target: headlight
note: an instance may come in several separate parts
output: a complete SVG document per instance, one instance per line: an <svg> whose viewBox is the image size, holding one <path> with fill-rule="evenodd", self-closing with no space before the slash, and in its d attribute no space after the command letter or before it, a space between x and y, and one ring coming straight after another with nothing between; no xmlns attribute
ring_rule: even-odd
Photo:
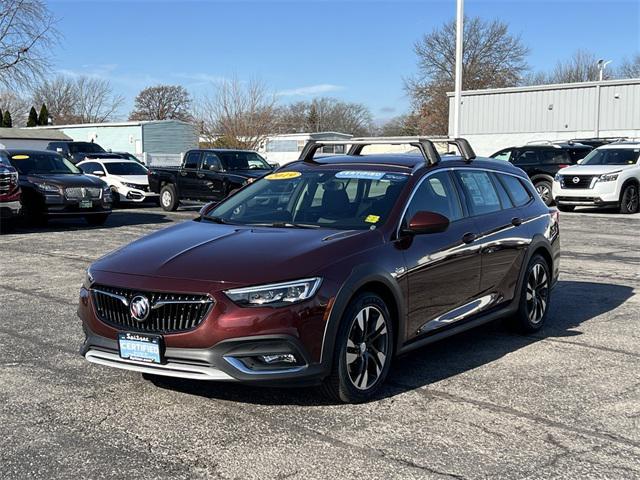
<svg viewBox="0 0 640 480"><path fill-rule="evenodd" d="M557 182L561 182L562 176L560 174L556 174L554 178L555 181Z"/></svg>
<svg viewBox="0 0 640 480"><path fill-rule="evenodd" d="M55 185L44 183L35 183L36 187L43 192L46 193L60 194L61 192L60 187L59 187Z"/></svg>
<svg viewBox="0 0 640 480"><path fill-rule="evenodd" d="M134 184L125 182L121 182L122 184L123 185L129 188L136 189L141 189L141 185Z"/></svg>
<svg viewBox="0 0 640 480"><path fill-rule="evenodd" d="M232 301L241 306L257 306L266 305L273 306L277 305L281 306L296 303L311 298L317 291L321 283L321 278L316 277L294 281L228 290L224 292Z"/></svg>
<svg viewBox="0 0 640 480"><path fill-rule="evenodd" d="M619 173L620 172L612 172L614 173L605 174L601 175L598 179L599 182L604 182L613 181L617 180Z"/></svg>
<svg viewBox="0 0 640 480"><path fill-rule="evenodd" d="M86 271L84 280L82 284L82 285L85 289L89 289L93 283L94 282L94 278L91 271L91 267L88 267Z"/></svg>

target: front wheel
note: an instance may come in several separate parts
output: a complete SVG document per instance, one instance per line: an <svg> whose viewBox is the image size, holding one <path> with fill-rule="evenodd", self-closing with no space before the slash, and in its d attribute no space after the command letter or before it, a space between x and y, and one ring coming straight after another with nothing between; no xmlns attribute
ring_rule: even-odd
<svg viewBox="0 0 640 480"><path fill-rule="evenodd" d="M640 201L638 189L638 186L634 184L630 184L625 187L622 193L621 198L620 212L623 214L631 214L639 212Z"/></svg>
<svg viewBox="0 0 640 480"><path fill-rule="evenodd" d="M323 386L325 394L334 400L350 403L360 403L371 399L381 387L388 373L393 355L393 324L390 313L384 301L376 294L365 292L353 299L347 309L338 330L331 374L325 380Z"/></svg>
<svg viewBox="0 0 640 480"><path fill-rule="evenodd" d="M175 211L178 207L179 202L176 194L176 190L174 185L168 184L163 186L160 192L160 203L162 207L165 211Z"/></svg>
<svg viewBox="0 0 640 480"><path fill-rule="evenodd" d="M550 181L544 180L537 181L534 186L536 190L540 197L547 206L551 206L553 202L552 191L552 185Z"/></svg>
<svg viewBox="0 0 640 480"><path fill-rule="evenodd" d="M519 307L517 312L512 320L513 325L519 330L524 333L531 333L539 330L543 325L547 318L551 289L551 277L550 268L545 259L540 255L535 255L528 264L521 293Z"/></svg>

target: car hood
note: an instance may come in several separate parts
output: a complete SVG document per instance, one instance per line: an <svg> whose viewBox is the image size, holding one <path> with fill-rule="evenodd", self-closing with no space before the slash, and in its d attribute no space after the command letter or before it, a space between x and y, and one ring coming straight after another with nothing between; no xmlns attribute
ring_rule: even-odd
<svg viewBox="0 0 640 480"><path fill-rule="evenodd" d="M323 267L357 252L362 252L383 242L381 233L375 230L341 231L321 229L268 228L217 224L209 222L188 221L144 237L100 259L91 266L92 270L123 274L149 276L245 285L259 284L301 278L314 274Z"/></svg>
<svg viewBox="0 0 640 480"><path fill-rule="evenodd" d="M27 176L27 180L31 183L47 183L62 187L102 187L105 185L103 181L98 178L87 175L77 175L73 174L65 175L56 174L48 175L40 174L38 175L31 175Z"/></svg>
<svg viewBox="0 0 640 480"><path fill-rule="evenodd" d="M141 185L148 185L148 175L111 175L110 178L115 181L131 183Z"/></svg>
<svg viewBox="0 0 640 480"><path fill-rule="evenodd" d="M561 169L558 173L564 176L573 175L600 175L612 172L620 171L635 167L635 165L575 165Z"/></svg>

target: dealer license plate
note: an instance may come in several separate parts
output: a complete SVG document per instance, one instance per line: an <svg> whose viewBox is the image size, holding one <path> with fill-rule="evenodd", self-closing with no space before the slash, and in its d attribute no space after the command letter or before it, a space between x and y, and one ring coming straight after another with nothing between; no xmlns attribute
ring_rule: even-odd
<svg viewBox="0 0 640 480"><path fill-rule="evenodd" d="M81 200L79 203L79 207L82 208L92 208L93 206L93 202L90 200Z"/></svg>
<svg viewBox="0 0 640 480"><path fill-rule="evenodd" d="M141 334L137 333L126 332L118 334L118 339L120 354L120 358L149 363L162 363L162 355L161 350L162 340L161 336Z"/></svg>

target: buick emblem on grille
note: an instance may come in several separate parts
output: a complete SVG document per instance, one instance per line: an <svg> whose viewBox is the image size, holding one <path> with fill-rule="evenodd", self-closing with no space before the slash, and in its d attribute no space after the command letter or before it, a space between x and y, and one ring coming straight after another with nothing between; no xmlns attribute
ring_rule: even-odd
<svg viewBox="0 0 640 480"><path fill-rule="evenodd" d="M580 178L576 176L577 177L573 177L572 181L575 185L576 184L580 182Z"/></svg>
<svg viewBox="0 0 640 480"><path fill-rule="evenodd" d="M144 322L148 317L151 309L149 300L145 296L137 295L131 300L130 305L130 311L131 317L135 320L139 322Z"/></svg>

